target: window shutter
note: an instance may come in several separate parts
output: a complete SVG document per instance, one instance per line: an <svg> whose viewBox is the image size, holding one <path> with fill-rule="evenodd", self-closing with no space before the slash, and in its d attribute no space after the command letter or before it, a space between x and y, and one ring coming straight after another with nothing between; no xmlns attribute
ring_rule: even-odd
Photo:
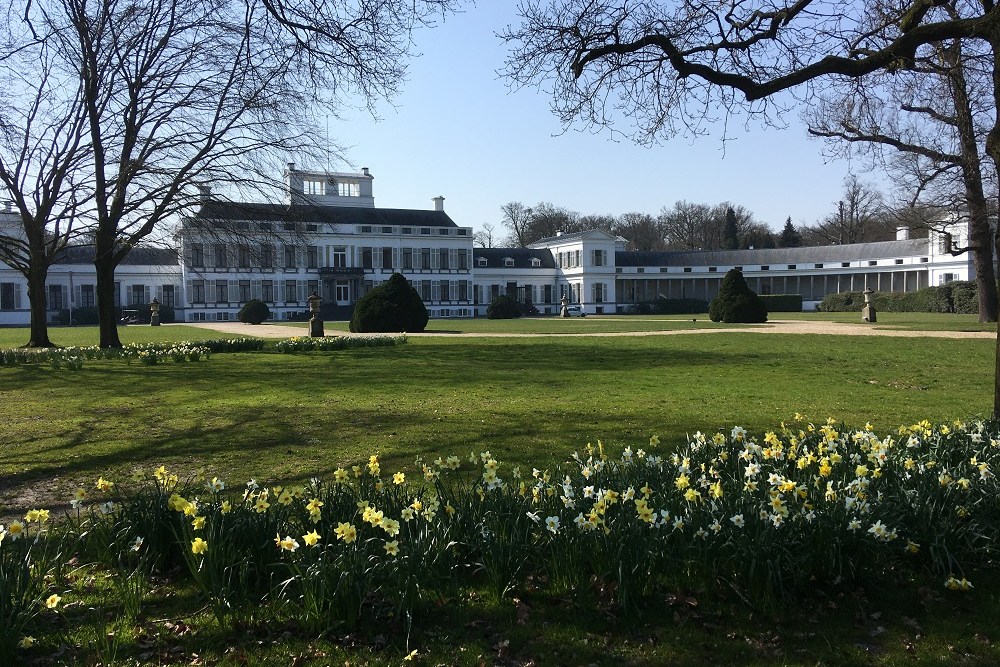
<svg viewBox="0 0 1000 667"><path fill-rule="evenodd" d="M295 249L296 268L300 268L305 266L305 249L298 245Z"/></svg>
<svg viewBox="0 0 1000 667"><path fill-rule="evenodd" d="M301 281L297 281L297 301L302 302L306 301L307 295L307 281L299 280Z"/></svg>
<svg viewBox="0 0 1000 667"><path fill-rule="evenodd" d="M421 253L419 248L414 248L412 255L412 265L413 269L419 269L423 268L421 264Z"/></svg>
<svg viewBox="0 0 1000 667"><path fill-rule="evenodd" d="M81 285L75 285L73 292L73 303L76 307L82 305L82 290Z"/></svg>
<svg viewBox="0 0 1000 667"><path fill-rule="evenodd" d="M147 304L151 302L150 296L150 286L144 284L143 288L144 300L144 304Z"/></svg>
<svg viewBox="0 0 1000 667"><path fill-rule="evenodd" d="M255 299L261 299L262 291L261 280L251 280L251 297Z"/></svg>
<svg viewBox="0 0 1000 667"><path fill-rule="evenodd" d="M185 265L189 267L193 266L193 249L191 243L184 243L184 261Z"/></svg>
<svg viewBox="0 0 1000 667"><path fill-rule="evenodd" d="M163 304L163 286L161 285L157 285L156 290L156 299L159 303Z"/></svg>

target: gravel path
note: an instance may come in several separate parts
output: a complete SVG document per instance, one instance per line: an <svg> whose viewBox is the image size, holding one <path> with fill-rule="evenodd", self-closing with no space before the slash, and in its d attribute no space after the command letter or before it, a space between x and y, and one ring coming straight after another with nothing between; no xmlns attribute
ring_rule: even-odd
<svg viewBox="0 0 1000 667"><path fill-rule="evenodd" d="M992 339L996 337L995 332L971 331L919 331L881 327L877 324L784 320L775 320L762 325L753 325L736 329L679 329L659 331L555 333L455 333L431 332L406 335L418 337L434 336L465 337L524 337L557 336L583 337L588 336L646 336L727 333L736 332L762 334L774 333L795 334L869 336L883 336L912 338L921 337L967 339L973 338ZM239 336L253 336L263 338L285 338L308 335L308 331L303 328L277 324L251 325L235 322L213 322L209 323L183 323L184 326L191 326ZM346 332L331 331L327 335L354 335ZM570 327L584 320L570 320L565 323ZM591 321L597 318L587 318Z"/></svg>

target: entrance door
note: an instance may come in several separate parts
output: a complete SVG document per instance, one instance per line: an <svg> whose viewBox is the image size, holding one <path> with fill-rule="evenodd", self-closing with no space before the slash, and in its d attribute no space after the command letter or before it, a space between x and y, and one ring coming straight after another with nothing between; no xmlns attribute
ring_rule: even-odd
<svg viewBox="0 0 1000 667"><path fill-rule="evenodd" d="M350 298L350 281L346 280L338 280L336 283L336 292L335 296L337 305L348 305L351 303Z"/></svg>

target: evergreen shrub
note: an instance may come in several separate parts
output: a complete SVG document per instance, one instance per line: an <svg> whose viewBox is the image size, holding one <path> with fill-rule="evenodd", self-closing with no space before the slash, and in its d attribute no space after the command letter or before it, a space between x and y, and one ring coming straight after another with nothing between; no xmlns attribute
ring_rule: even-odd
<svg viewBox="0 0 1000 667"><path fill-rule="evenodd" d="M239 312L238 317L240 322L249 324L258 325L271 317L271 313L266 303L258 299L252 299L246 302Z"/></svg>
<svg viewBox="0 0 1000 667"><path fill-rule="evenodd" d="M719 293L709 306L709 315L711 320L715 322L734 323L762 323L767 321L767 309L762 299L749 288L740 270L735 268L728 271L721 284Z"/></svg>
<svg viewBox="0 0 1000 667"><path fill-rule="evenodd" d="M760 295L769 313L780 312L802 312L802 307L803 299L801 294L780 294L776 295Z"/></svg>
<svg viewBox="0 0 1000 667"><path fill-rule="evenodd" d="M487 309L487 319L512 319L521 317L521 304L511 297L504 295L499 295L490 304Z"/></svg>
<svg viewBox="0 0 1000 667"><path fill-rule="evenodd" d="M403 275L395 272L386 283L372 290L357 301L350 324L350 331L354 333L399 332L420 332L425 329L429 318L427 310L419 294L409 283Z"/></svg>

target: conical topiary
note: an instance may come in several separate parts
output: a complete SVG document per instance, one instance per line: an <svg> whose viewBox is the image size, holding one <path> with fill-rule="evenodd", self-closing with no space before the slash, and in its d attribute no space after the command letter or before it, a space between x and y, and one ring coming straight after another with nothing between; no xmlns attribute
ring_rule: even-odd
<svg viewBox="0 0 1000 667"><path fill-rule="evenodd" d="M715 322L736 323L762 323L767 321L767 309L762 299L749 288L740 270L735 268L728 271L721 284L719 292L715 299L711 302L709 309L710 319Z"/></svg>
<svg viewBox="0 0 1000 667"><path fill-rule="evenodd" d="M420 296L402 274L394 273L386 283L372 290L356 302L350 325L350 331L358 333L379 332L422 332L426 327L429 316Z"/></svg>

